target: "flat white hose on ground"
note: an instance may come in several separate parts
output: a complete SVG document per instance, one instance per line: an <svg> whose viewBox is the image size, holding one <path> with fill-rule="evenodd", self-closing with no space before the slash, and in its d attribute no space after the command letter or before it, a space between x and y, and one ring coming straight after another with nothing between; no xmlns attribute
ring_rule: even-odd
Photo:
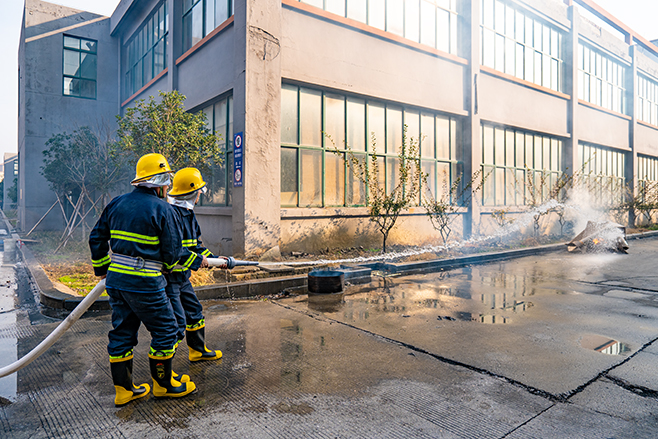
<svg viewBox="0 0 658 439"><path fill-rule="evenodd" d="M49 348L80 318L102 293L105 289L105 279L102 279L53 332L36 347L22 358L7 366L0 368L0 378L4 377L16 372L29 364L45 352ZM231 257L208 258L209 266L232 269L236 266L249 265L258 265L258 262L244 261L239 261Z"/></svg>
<svg viewBox="0 0 658 439"><path fill-rule="evenodd" d="M45 352L49 348L78 320L105 290L105 279L102 279L65 319L50 335L31 351L20 359L11 364L4 367L0 368L0 378L4 377L16 372L29 364Z"/></svg>

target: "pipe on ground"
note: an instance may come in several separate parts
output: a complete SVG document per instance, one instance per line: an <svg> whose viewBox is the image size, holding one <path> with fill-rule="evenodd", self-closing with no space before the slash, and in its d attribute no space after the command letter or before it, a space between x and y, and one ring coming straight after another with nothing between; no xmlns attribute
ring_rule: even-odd
<svg viewBox="0 0 658 439"><path fill-rule="evenodd" d="M102 293L105 289L105 279L102 279L65 319L50 335L31 351L20 359L11 364L4 367L0 368L0 378L12 374L25 367L45 352L49 348L80 318Z"/></svg>

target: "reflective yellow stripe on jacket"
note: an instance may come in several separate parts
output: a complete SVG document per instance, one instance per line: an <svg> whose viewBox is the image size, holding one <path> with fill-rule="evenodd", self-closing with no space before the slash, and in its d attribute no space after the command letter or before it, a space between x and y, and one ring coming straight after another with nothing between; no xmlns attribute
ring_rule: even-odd
<svg viewBox="0 0 658 439"><path fill-rule="evenodd" d="M98 260L93 260L92 258L92 266L95 267L101 267L110 263L111 261L111 259L109 255L105 256L105 257Z"/></svg>
<svg viewBox="0 0 658 439"><path fill-rule="evenodd" d="M140 243L142 244L159 245L160 241L158 236L149 236L118 230L110 230L111 238L116 239L134 242Z"/></svg>
<svg viewBox="0 0 658 439"><path fill-rule="evenodd" d="M182 240L182 246L185 247L192 247L196 246L198 242L197 239L185 239L187 240Z"/></svg>

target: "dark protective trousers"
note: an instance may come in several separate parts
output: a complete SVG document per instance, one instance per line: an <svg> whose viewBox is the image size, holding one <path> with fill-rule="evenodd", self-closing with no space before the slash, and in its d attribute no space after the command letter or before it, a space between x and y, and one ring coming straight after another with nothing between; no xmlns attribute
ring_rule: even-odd
<svg viewBox="0 0 658 439"><path fill-rule="evenodd" d="M204 318L202 305L199 301L189 280L182 283L168 282L165 290L171 302L178 325L178 341L185 338L186 325L192 325L197 323Z"/></svg>
<svg viewBox="0 0 658 439"><path fill-rule="evenodd" d="M173 349L177 341L178 326L170 300L164 291L153 293L136 293L110 288L106 288L112 310L112 324L113 328L108 334L109 341L108 352L110 356L121 356L135 347L138 342L137 333L142 322L151 334L151 348L157 351L167 351Z"/></svg>

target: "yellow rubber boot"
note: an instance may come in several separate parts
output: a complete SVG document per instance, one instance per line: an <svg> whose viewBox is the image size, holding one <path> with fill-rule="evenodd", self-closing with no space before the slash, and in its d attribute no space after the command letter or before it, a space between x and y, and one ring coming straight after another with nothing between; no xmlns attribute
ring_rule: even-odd
<svg viewBox="0 0 658 439"><path fill-rule="evenodd" d="M205 360L217 360L222 358L222 352L219 350L209 350L205 344L205 325L191 330L186 330L186 337L189 350L189 360L193 362Z"/></svg>
<svg viewBox="0 0 658 439"><path fill-rule="evenodd" d="M136 399L147 396L150 391L150 387L147 383L135 386L132 381L133 359L131 355L128 359L123 358L120 360L110 359L111 372L116 393L115 400L115 406L120 407Z"/></svg>
<svg viewBox="0 0 658 439"><path fill-rule="evenodd" d="M170 397L183 397L193 392L196 388L194 383L190 381L184 382L179 381L173 377L172 365L173 355L166 357L149 356L150 367L153 380L153 392L154 396L159 398Z"/></svg>

